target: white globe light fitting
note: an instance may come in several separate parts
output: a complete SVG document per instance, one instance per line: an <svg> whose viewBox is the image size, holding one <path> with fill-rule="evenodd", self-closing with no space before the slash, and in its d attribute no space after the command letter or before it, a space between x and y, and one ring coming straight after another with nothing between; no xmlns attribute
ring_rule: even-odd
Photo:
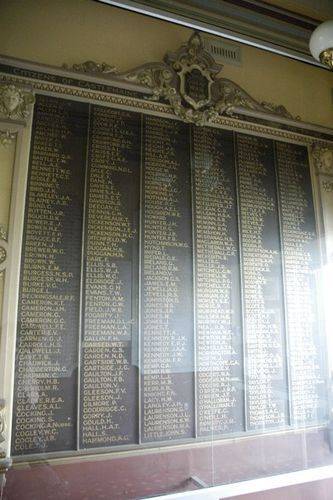
<svg viewBox="0 0 333 500"><path fill-rule="evenodd" d="M310 51L313 57L317 60L330 67L330 69L333 69L333 20L328 20L318 26L314 31L310 39Z"/></svg>

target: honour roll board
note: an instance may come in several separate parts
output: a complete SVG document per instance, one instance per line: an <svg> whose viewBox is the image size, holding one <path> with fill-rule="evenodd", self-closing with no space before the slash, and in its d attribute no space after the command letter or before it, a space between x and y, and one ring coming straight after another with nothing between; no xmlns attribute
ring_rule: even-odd
<svg viewBox="0 0 333 500"><path fill-rule="evenodd" d="M13 455L141 445L184 442L317 425L327 421L325 345L319 319L317 279L320 263L308 154L305 146L218 128L193 126L173 119L53 97L37 96L33 122L22 248L17 329L12 448Z"/></svg>

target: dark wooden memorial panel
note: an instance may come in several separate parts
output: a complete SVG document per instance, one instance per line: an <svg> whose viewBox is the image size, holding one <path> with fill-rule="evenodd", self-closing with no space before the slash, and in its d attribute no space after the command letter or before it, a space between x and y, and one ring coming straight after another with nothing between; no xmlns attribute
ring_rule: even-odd
<svg viewBox="0 0 333 500"><path fill-rule="evenodd" d="M194 127L180 121L38 95L34 114L24 229L18 314L12 455L186 440L265 431L293 426L322 424L327 418L325 339L321 332L317 296L317 272L319 268L319 254L307 150L301 146L209 127ZM190 77L186 88L193 98L197 92Z"/></svg>
<svg viewBox="0 0 333 500"><path fill-rule="evenodd" d="M232 132L200 127L193 127L193 164L195 259L196 298L197 406L197 431L199 436L217 435L244 430L242 326L241 315L237 209L236 200L236 184L234 162L234 141Z"/></svg>
<svg viewBox="0 0 333 500"><path fill-rule="evenodd" d="M239 207L241 231L241 245L243 290L245 374L247 429L252 430L283 426L289 422L285 340L282 270L279 224L274 157L274 145L272 140L237 133L237 153L239 196Z"/></svg>
<svg viewBox="0 0 333 500"><path fill-rule="evenodd" d="M186 124L173 120L146 116L144 120L143 141L144 155L143 162L142 243L141 362L142 379L141 388L142 427L141 432L142 442L194 437L194 383L192 249L191 184L189 128Z"/></svg>
<svg viewBox="0 0 333 500"><path fill-rule="evenodd" d="M76 441L77 383L77 361L79 323L82 225L85 156L88 121L88 104L54 98L39 96L36 100L27 194L18 316L12 452L14 455L35 452L44 452L73 449Z"/></svg>
<svg viewBox="0 0 333 500"><path fill-rule="evenodd" d="M327 419L327 380L325 355L326 351L325 340L321 332L318 311L318 288L317 284L320 262L309 165L307 147L277 141L276 146L277 167L279 183L279 191L281 207L282 241L284 252L284 264L286 295L286 312L288 331L290 370L290 395L292 410L292 425L316 424Z"/></svg>
<svg viewBox="0 0 333 500"><path fill-rule="evenodd" d="M137 442L138 357L137 352L138 318L138 234L139 212L141 116L137 113L115 110L99 106L92 106L89 133L84 257L82 359L81 374L80 447L87 448Z"/></svg>

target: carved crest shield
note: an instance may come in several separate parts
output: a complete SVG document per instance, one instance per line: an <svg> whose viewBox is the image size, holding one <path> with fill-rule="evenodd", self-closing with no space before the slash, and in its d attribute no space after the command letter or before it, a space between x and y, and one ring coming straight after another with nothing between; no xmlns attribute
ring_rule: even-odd
<svg viewBox="0 0 333 500"><path fill-rule="evenodd" d="M168 54L166 60L173 67L179 78L179 92L185 103L195 110L199 110L210 105L212 98L211 88L215 77L221 68L204 49L201 37L196 33L193 34L187 45L182 46L177 52Z"/></svg>
<svg viewBox="0 0 333 500"><path fill-rule="evenodd" d="M213 81L208 71L203 71L201 67L197 65L192 65L192 66L183 68L181 72L179 72L180 82L180 91L181 95L186 102L195 109L197 110L209 104L211 100L211 86Z"/></svg>

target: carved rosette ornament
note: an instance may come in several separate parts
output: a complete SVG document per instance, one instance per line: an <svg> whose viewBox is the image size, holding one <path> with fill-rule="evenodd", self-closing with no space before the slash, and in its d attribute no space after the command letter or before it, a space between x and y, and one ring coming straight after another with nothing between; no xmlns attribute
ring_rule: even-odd
<svg viewBox="0 0 333 500"><path fill-rule="evenodd" d="M26 120L29 115L31 110L31 106L35 101L34 95L30 92L17 87L14 85L0 85L0 117L13 120Z"/></svg>
<svg viewBox="0 0 333 500"><path fill-rule="evenodd" d="M222 114L232 115L240 109L258 111L268 116L273 115L289 119L294 119L284 106L264 102L259 103L240 87L229 79L217 77L222 69L222 65L218 65L213 58L204 48L202 40L198 33L194 33L187 44L181 46L176 52L165 55L164 62L145 64L125 73L117 73L114 67L104 63L100 64L90 61L80 64L73 65L70 69L86 73L94 74L98 73L108 79L107 73L111 73L110 80L137 83L146 87L151 92L148 98L168 103L176 115L184 121L202 125L209 123ZM67 70L69 66L63 65Z"/></svg>

